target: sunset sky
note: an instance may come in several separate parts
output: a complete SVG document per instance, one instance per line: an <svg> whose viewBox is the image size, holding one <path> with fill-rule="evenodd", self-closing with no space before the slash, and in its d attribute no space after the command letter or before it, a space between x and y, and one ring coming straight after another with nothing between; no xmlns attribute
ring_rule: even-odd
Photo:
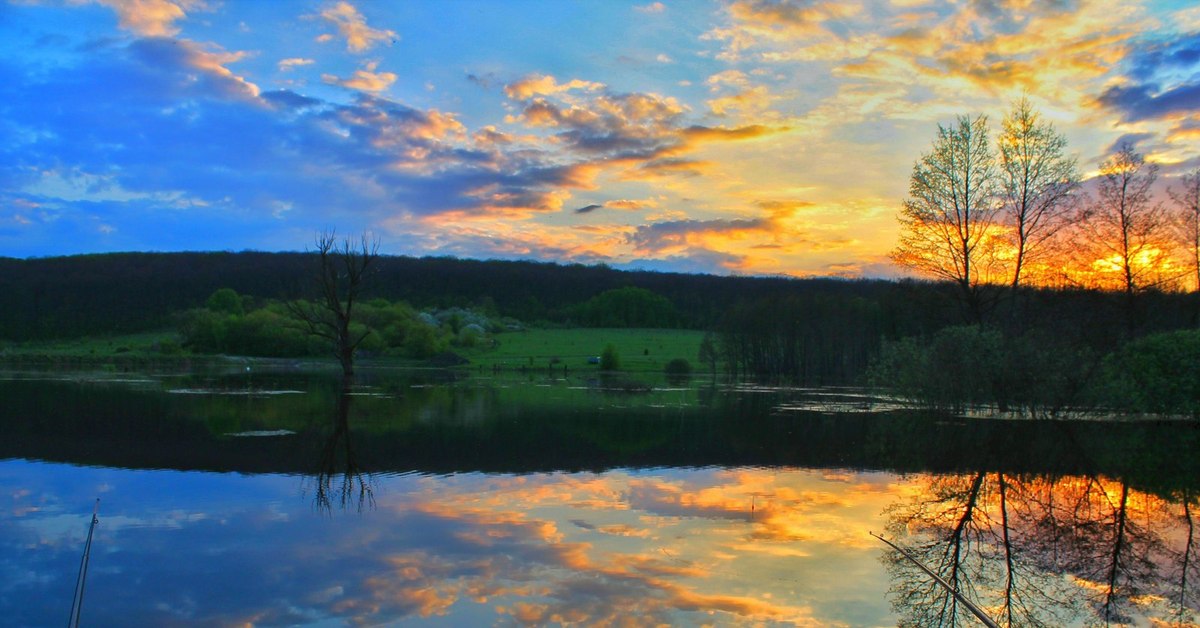
<svg viewBox="0 0 1200 628"><path fill-rule="evenodd" d="M1200 8L1190 1L980 0L975 2L778 0L668 1L237 2L230 0L0 0L0 255L20 257L135 250L305 250L320 230L376 234L385 253L609 264L614 267L728 274L894 276L888 259L913 162L956 114L988 114L994 130L1014 99L1024 94L1065 135L1086 176L1123 141L1162 166L1162 187L1200 163Z"/></svg>

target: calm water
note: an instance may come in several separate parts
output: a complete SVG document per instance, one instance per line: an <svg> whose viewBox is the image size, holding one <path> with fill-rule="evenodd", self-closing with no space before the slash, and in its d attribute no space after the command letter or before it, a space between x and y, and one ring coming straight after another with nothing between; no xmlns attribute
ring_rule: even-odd
<svg viewBox="0 0 1200 628"><path fill-rule="evenodd" d="M619 392L622 383L532 376L448 378L434 373L379 371L363 374L348 396L331 376L296 373L214 373L199 375L6 374L0 386L0 624L47 625L66 621L94 500L102 499L82 616L87 625L596 624L887 626L976 625L971 617L912 564L869 534L872 530L894 540L978 602L1003 625L1146 625L1194 621L1200 601L1200 549L1192 531L1199 508L1196 424L943 421L907 414L847 391L807 391L661 383L650 393Z"/></svg>

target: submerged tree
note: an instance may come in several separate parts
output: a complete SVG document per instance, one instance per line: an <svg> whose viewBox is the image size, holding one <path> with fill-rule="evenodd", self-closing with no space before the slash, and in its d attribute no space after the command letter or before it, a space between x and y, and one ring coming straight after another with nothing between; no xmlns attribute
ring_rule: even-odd
<svg viewBox="0 0 1200 628"><path fill-rule="evenodd" d="M700 363L708 365L710 370L710 374L715 382L717 362L719 358L717 347L711 332L706 332L699 346L697 358Z"/></svg>
<svg viewBox="0 0 1200 628"><path fill-rule="evenodd" d="M360 513L365 509L373 509L375 505L373 476L362 469L353 446L349 420L351 402L350 385L351 379L343 380L337 399L337 407L327 433L323 435L316 474L312 477L314 506L325 513L332 513L334 503L343 511L353 507Z"/></svg>
<svg viewBox="0 0 1200 628"><path fill-rule="evenodd" d="M1132 489L1126 482L1095 476L1049 477L980 472L930 477L923 490L887 509L887 529L901 547L958 591L986 610L1000 626L1129 625L1142 618L1158 626L1156 618L1171 617L1180 622L1193 621L1198 601L1193 580L1198 577L1193 515L1195 496L1190 488L1168 500ZM975 625L953 595L933 582L897 552L886 552L884 558L893 579L889 594L903 626L944 626Z"/></svg>
<svg viewBox="0 0 1200 628"><path fill-rule="evenodd" d="M343 376L353 376L355 352L370 331L354 325L354 308L378 259L379 241L363 234L356 243L345 237L339 244L335 231L323 232L316 240L316 252L319 257L319 267L315 282L320 294L315 300L296 301L289 304L289 311L305 325L309 333L328 340L343 370Z"/></svg>
<svg viewBox="0 0 1200 628"><path fill-rule="evenodd" d="M1030 264L1051 254L1055 238L1069 222L1073 207L1073 195L1079 185L1075 159L1065 156L1066 138L1040 117L1025 97L1013 104L1013 109L1004 119L998 145L1002 200L1002 217L1008 228L1012 259L1011 287L1020 287L1024 272Z"/></svg>
<svg viewBox="0 0 1200 628"><path fill-rule="evenodd" d="M992 247L998 209L997 170L989 140L987 118L981 115L975 118L960 116L955 127L940 126L931 151L921 156L914 166L910 181L909 198L904 202L899 219L901 226L900 242L890 256L896 263L935 278L952 281L964 306L967 320L981 322L986 304L985 286L995 269Z"/></svg>

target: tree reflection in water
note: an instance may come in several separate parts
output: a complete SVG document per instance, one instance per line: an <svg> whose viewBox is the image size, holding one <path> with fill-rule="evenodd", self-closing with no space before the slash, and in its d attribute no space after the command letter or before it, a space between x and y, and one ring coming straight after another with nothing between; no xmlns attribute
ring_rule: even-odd
<svg viewBox="0 0 1200 628"><path fill-rule="evenodd" d="M1098 476L1054 478L979 472L967 475L931 476L915 496L886 510L889 534L903 547L959 591L967 595L1003 626L1122 625L1134 622L1137 616L1169 617L1173 625L1194 625L1200 604L1194 588L1198 573L1193 519L1197 496L1188 490L1165 498L1131 488L1127 482ZM893 549L883 558L892 578L890 597L903 626L946 626L975 625L975 619L947 592Z"/></svg>
<svg viewBox="0 0 1200 628"><path fill-rule="evenodd" d="M352 395L352 378L343 378L333 419L322 439L318 468L313 480L314 506L319 510L331 513L335 503L342 511L354 506L358 512L375 508L373 475L364 472L358 463L353 446L349 424L349 418Z"/></svg>

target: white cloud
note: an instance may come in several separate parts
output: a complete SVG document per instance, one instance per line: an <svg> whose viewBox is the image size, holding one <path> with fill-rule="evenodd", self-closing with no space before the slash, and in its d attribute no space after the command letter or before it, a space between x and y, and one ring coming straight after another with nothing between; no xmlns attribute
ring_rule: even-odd
<svg viewBox="0 0 1200 628"><path fill-rule="evenodd" d="M278 62L277 66L279 70L285 72L301 66L311 65L315 63L314 59L298 58L287 58Z"/></svg>

